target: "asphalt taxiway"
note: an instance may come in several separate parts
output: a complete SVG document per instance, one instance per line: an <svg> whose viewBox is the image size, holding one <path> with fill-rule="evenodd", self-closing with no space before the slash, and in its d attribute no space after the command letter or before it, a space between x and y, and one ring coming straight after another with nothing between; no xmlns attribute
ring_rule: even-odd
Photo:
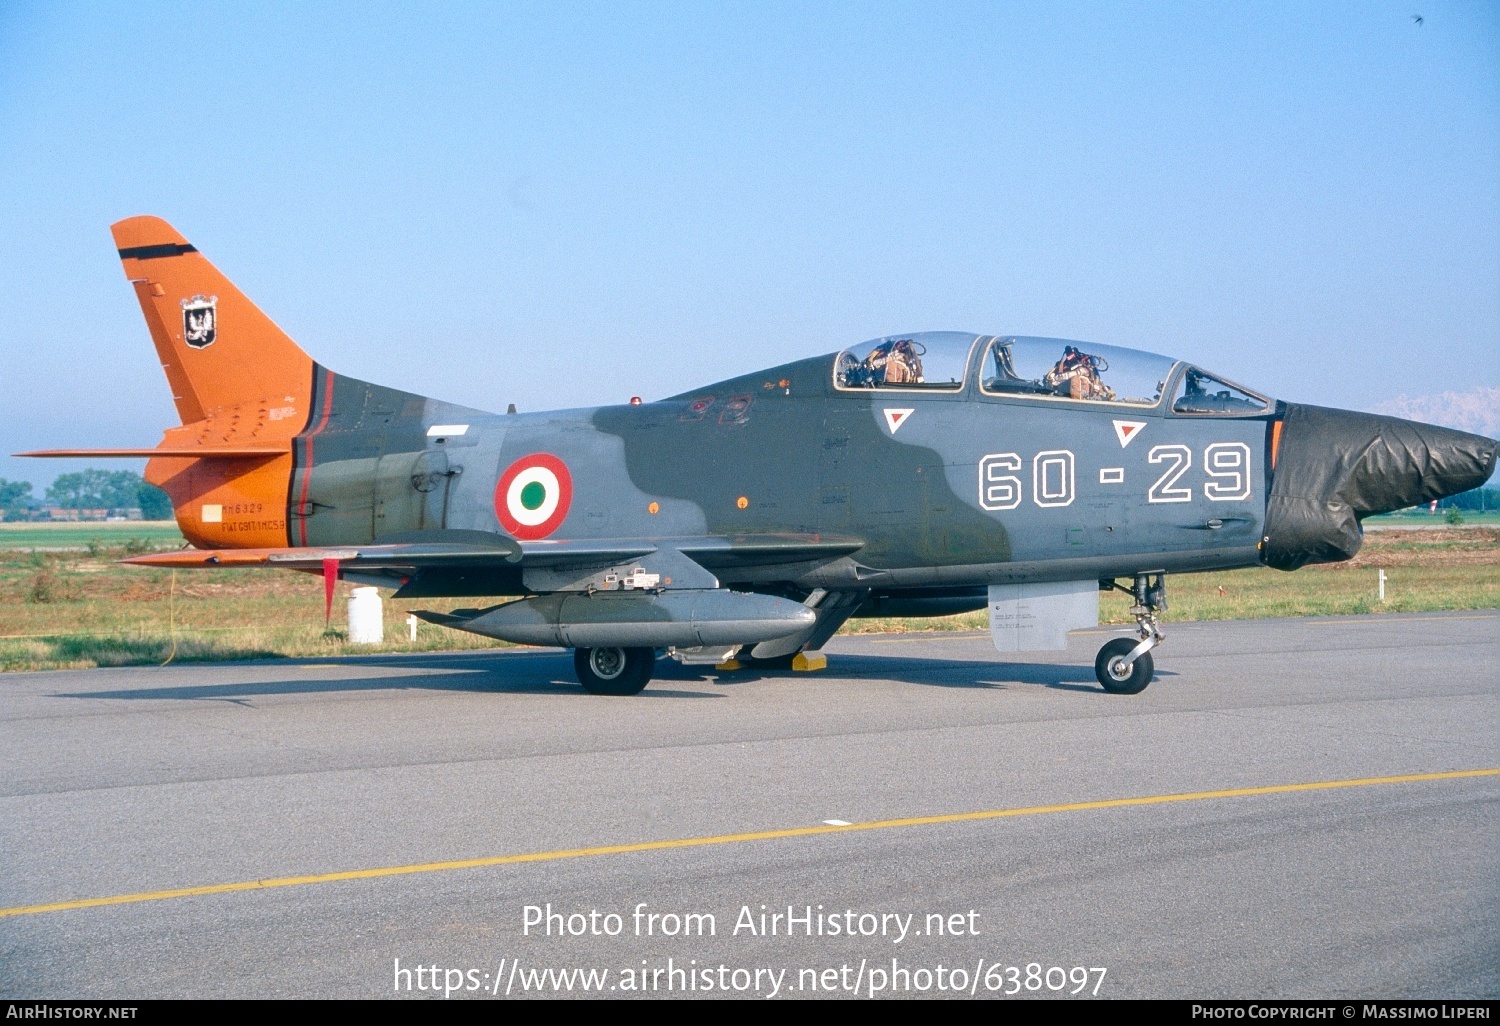
<svg viewBox="0 0 1500 1026"><path fill-rule="evenodd" d="M1500 612L1170 624L1155 682L1139 696L1107 696L1093 680L1092 659L1105 633L1075 633L1068 652L1026 663L1001 661L984 635L853 636L830 643L828 671L810 675L702 672L668 663L640 697L588 697L572 679L569 654L545 650L16 674L0 677L0 991L5 997L322 996L490 996L550 993L590 968L607 994L731 993L780 996L971 993L1062 997L1075 988L1048 970L1105 969L1098 997L1495 997L1500 984L1500 774L1500 676ZM525 923L551 904L554 933Z"/></svg>

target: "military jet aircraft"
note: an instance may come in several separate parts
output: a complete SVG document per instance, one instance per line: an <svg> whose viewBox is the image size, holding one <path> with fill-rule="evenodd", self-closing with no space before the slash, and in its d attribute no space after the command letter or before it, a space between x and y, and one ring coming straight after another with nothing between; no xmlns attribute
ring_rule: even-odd
<svg viewBox="0 0 1500 1026"><path fill-rule="evenodd" d="M1268 565L1282 570L1349 558L1361 547L1361 518L1461 492L1487 481L1496 464L1495 440L1408 421L1283 402L1177 359L1105 345L1045 338L948 331L896 335L717 382L661 401L533 414L490 414L344 376L315 362L162 219L141 216L112 226L119 255L138 298L181 419L154 448L49 451L26 455L151 457L145 477L170 495L179 527L195 549L127 560L157 567L276 566L324 574L330 598L335 579L393 588L397 597L505 596L502 603L421 616L434 623L506 641L573 648L578 679L589 692L622 696L643 690L660 655L733 667L735 659L820 669L822 646L850 616L936 615L989 608L992 635L1000 652L1060 650L1069 630L1096 625L1100 590L1130 593L1140 637L1113 639L1098 652L1096 675L1106 692L1138 693L1151 681L1167 574Z"/></svg>

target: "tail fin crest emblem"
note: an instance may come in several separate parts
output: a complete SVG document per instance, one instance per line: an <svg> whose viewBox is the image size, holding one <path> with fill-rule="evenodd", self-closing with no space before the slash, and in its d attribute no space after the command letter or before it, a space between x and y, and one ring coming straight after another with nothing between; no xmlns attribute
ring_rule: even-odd
<svg viewBox="0 0 1500 1026"><path fill-rule="evenodd" d="M181 300L184 326L184 341L187 346L196 349L204 349L213 343L216 336L217 306L218 296L205 296L200 294Z"/></svg>

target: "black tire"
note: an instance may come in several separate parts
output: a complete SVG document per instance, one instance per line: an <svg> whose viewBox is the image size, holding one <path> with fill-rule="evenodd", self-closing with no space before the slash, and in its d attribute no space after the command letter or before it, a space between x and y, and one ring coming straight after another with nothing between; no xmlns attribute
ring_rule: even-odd
<svg viewBox="0 0 1500 1026"><path fill-rule="evenodd" d="M1096 677L1107 692L1118 694L1136 694L1144 690L1152 679L1154 672L1154 663L1149 651L1138 656L1125 675L1120 677L1122 659L1139 644L1135 638L1117 638L1107 643L1100 649L1095 662Z"/></svg>
<svg viewBox="0 0 1500 1026"><path fill-rule="evenodd" d="M580 648L574 650L575 671L585 690L596 695L622 696L639 694L645 688L653 675L656 657L655 649L647 647L642 648L601 647L592 649Z"/></svg>

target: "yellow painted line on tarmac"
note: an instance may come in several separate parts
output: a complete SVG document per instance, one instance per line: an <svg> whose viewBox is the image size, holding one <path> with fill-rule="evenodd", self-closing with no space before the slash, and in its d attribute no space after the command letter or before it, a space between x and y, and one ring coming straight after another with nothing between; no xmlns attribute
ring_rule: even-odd
<svg viewBox="0 0 1500 1026"><path fill-rule="evenodd" d="M870 641L874 644L891 644L898 643L944 641L951 640L972 640L990 637L987 633L948 632L930 634L926 633L889 638L877 638Z"/></svg>
<svg viewBox="0 0 1500 1026"><path fill-rule="evenodd" d="M1349 619L1318 621L1307 621L1305 625L1320 626L1366 625L1389 625L1393 622L1407 622L1494 619L1500 618L1500 614L1474 614L1431 616L1405 616L1398 614L1389 614L1377 619ZM988 637L988 633L958 632L915 632L910 635L870 639L872 644L896 644L953 640L971 640ZM1073 631L1068 633L1083 636L1128 633L1134 633L1134 629L1128 625L1119 625L1113 628L1105 627L1098 629Z"/></svg>
<svg viewBox="0 0 1500 1026"><path fill-rule="evenodd" d="M1221 799L1494 776L1500 776L1500 767L1483 769L1338 780L1207 791L884 820L842 825L825 825L478 858L285 877L72 900L0 909L0 918L70 910L278 888L600 856L637 853L876 830L981 821L1045 814L1157 805L1211 799Z"/></svg>
<svg viewBox="0 0 1500 1026"><path fill-rule="evenodd" d="M872 639L871 644L893 644L915 642L929 642L955 640L974 640L987 639L991 636L987 633L975 633L946 632L942 633L925 633L906 636ZM1073 631L1068 633L1082 636L1129 633L1134 634L1136 629L1125 624L1113 628Z"/></svg>

